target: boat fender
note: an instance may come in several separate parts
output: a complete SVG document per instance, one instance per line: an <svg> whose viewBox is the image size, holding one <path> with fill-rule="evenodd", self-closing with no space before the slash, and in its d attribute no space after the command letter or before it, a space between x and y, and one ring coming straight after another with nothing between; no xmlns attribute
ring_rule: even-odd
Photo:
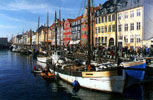
<svg viewBox="0 0 153 100"><path fill-rule="evenodd" d="M76 80L74 80L72 84L73 86L74 87L79 87L79 82Z"/></svg>
<svg viewBox="0 0 153 100"><path fill-rule="evenodd" d="M34 64L33 69L34 70L36 70L36 66Z"/></svg>

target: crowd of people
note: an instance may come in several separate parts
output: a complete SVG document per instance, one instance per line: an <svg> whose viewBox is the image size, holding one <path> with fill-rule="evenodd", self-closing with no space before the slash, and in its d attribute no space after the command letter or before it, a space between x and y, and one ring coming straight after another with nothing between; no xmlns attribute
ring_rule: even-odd
<svg viewBox="0 0 153 100"><path fill-rule="evenodd" d="M143 57L149 57L153 56L153 47L151 46L152 47L142 46L144 47L131 48L125 47L121 49L116 50L118 51L117 54L118 57L128 58L132 56ZM94 48L93 52L94 50L94 55L98 55L96 56L101 57L113 59L115 58L115 47L106 48L104 47L100 47L98 48Z"/></svg>

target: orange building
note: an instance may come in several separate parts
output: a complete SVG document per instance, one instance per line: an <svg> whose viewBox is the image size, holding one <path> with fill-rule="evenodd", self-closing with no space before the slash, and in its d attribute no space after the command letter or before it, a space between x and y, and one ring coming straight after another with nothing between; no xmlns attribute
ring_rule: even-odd
<svg viewBox="0 0 153 100"><path fill-rule="evenodd" d="M83 17L81 21L82 25L81 23L81 45L86 47L87 45L88 39L87 41L88 35L88 15L87 17L88 13L88 8L86 8L84 12ZM101 7L97 6L99 7L93 7L89 8L91 9L90 17L91 15L90 19L91 18L90 21L91 19L90 24L90 33L91 31L90 35L90 39L91 43L90 43L92 46L92 40L94 45L94 41L95 27L95 23L94 18L91 17L95 17L93 16L95 15L92 16L92 12L96 12L94 11L97 10ZM93 18L93 28L92 25L92 20ZM93 30L93 36L92 33L92 28Z"/></svg>

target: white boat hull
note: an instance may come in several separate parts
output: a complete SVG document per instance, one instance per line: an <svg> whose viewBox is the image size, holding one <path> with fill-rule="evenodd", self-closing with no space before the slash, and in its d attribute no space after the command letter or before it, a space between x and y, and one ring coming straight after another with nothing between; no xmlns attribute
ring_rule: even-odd
<svg viewBox="0 0 153 100"><path fill-rule="evenodd" d="M37 61L44 63L46 63L47 59L47 57L37 57Z"/></svg>
<svg viewBox="0 0 153 100"><path fill-rule="evenodd" d="M44 63L37 61L38 66L39 65L44 69L46 67L46 63Z"/></svg>
<svg viewBox="0 0 153 100"><path fill-rule="evenodd" d="M75 79L76 80L79 82L79 83L81 87L87 88L100 91L111 92L119 93L123 93L124 87L125 78L123 74L123 76L114 76L110 77L94 78L88 78L80 77L72 76L56 72L54 73L59 76L62 79L70 83L73 83ZM53 71L53 70L50 69L50 71L54 72Z"/></svg>

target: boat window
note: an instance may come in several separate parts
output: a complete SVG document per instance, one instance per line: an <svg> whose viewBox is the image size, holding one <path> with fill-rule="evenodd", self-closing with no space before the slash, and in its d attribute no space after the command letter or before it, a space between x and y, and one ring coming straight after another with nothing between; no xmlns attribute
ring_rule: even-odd
<svg viewBox="0 0 153 100"><path fill-rule="evenodd" d="M60 55L60 52L58 52L57 55Z"/></svg>

